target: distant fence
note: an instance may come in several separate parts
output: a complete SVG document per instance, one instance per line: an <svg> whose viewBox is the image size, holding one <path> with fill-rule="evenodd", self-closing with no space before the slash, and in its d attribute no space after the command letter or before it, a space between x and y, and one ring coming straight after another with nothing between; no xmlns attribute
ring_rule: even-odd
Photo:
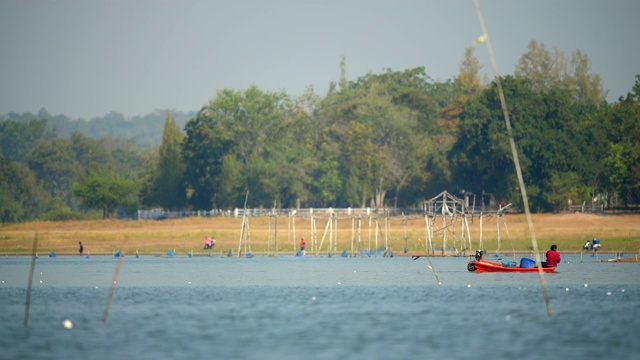
<svg viewBox="0 0 640 360"><path fill-rule="evenodd" d="M222 210L218 209L193 211L171 211L160 209L142 210L138 210L134 219L145 220L158 220L191 217L239 217L248 216L253 217L276 216L295 216L300 217L323 216L328 216L332 214L335 216L350 217L367 216L403 216L418 215L423 216L426 210L422 208L319 208L283 209L270 209L260 208L244 209L236 208L233 210ZM475 208L467 208L467 214L478 217L481 213L486 215L494 213L498 210L478 206ZM510 208L503 213L517 213L519 210Z"/></svg>
<svg viewBox="0 0 640 360"><path fill-rule="evenodd" d="M206 211L207 210L195 211L170 211L161 209L139 210L138 209L136 219L143 220L157 220L190 217L217 217L221 216L234 217L238 217L249 216L253 217L270 216L290 216L294 215L300 217L320 216L333 214L337 216L341 215L352 216L370 216L381 215L398 216L414 214L424 214L424 209L416 208L392 209L352 208L315 208L293 209L266 209L262 208L244 209L237 208L233 210L221 210L217 209Z"/></svg>
<svg viewBox="0 0 640 360"><path fill-rule="evenodd" d="M385 209L363 208L312 208L290 209L264 209L260 208L250 209L242 209L236 208L233 212L233 216L240 217L245 216L290 216L294 215L300 217L306 217L327 215L366 216L381 215L398 216L414 214L423 214L425 209L415 208L401 208Z"/></svg>
<svg viewBox="0 0 640 360"><path fill-rule="evenodd" d="M604 205L602 204L583 204L581 205L574 205L570 206L570 208L571 212L592 213L604 213Z"/></svg>
<svg viewBox="0 0 640 360"><path fill-rule="evenodd" d="M192 217L206 217L229 216L233 216L232 211L218 210L213 210L205 211L207 210L191 211L171 211L160 209L152 209L150 210L138 210L137 213L136 219L143 220L157 220L177 218Z"/></svg>

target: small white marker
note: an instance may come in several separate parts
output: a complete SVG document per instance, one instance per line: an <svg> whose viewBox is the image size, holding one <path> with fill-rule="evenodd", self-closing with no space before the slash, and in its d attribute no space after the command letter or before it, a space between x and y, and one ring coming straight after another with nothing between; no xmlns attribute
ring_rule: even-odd
<svg viewBox="0 0 640 360"><path fill-rule="evenodd" d="M65 319L62 324L64 328L68 329L72 329L73 328L73 324L69 319Z"/></svg>
<svg viewBox="0 0 640 360"><path fill-rule="evenodd" d="M569 288L567 288L564 290L569 291Z"/></svg>
<svg viewBox="0 0 640 360"><path fill-rule="evenodd" d="M312 296L312 301L316 301L316 296Z"/></svg>
<svg viewBox="0 0 640 360"><path fill-rule="evenodd" d="M468 284L467 287L470 288L471 286L472 285Z"/></svg>
<svg viewBox="0 0 640 360"><path fill-rule="evenodd" d="M588 286L588 284L584 284L584 287L587 288Z"/></svg>
<svg viewBox="0 0 640 360"><path fill-rule="evenodd" d="M607 292L607 295L611 296L609 295L613 294L611 292Z"/></svg>

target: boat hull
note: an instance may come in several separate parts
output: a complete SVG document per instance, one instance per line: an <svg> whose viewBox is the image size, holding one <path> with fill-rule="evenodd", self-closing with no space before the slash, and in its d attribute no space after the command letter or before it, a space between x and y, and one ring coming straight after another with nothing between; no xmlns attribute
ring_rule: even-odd
<svg viewBox="0 0 640 360"><path fill-rule="evenodd" d="M478 273L489 272L538 272L539 269L537 267L527 268L522 268L518 266L510 267L504 266L500 263L484 260L471 261L470 265L472 264L475 269ZM543 272L548 273L554 272L556 269L556 267L549 267L547 268L542 268Z"/></svg>

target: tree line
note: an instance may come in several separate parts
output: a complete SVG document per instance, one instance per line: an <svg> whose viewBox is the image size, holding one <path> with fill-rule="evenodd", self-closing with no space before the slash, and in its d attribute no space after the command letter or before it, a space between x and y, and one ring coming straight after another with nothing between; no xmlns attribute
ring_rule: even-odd
<svg viewBox="0 0 640 360"><path fill-rule="evenodd" d="M473 193L480 203L521 203L508 139L495 83L483 78L473 48L467 48L457 76L447 81L433 81L422 67L400 71L388 69L350 81L346 77L346 60L341 61L341 78L322 96L310 89L295 98L282 91L264 91L254 85L242 90L223 89L181 126L172 114L166 114L159 147L151 149L136 143L135 139L97 138L76 131L65 137L54 134L46 119L34 118L27 121L5 120L0 123L0 217L3 222L113 216L116 210L126 212L141 208L190 209L198 210L242 208L248 191L250 207L413 207L446 189L453 193ZM640 74L629 94L609 104L599 76L591 73L588 56L577 50L568 56L533 40L512 74L501 78L533 212L562 211L570 205L597 202L608 207L640 204L640 94Z"/></svg>

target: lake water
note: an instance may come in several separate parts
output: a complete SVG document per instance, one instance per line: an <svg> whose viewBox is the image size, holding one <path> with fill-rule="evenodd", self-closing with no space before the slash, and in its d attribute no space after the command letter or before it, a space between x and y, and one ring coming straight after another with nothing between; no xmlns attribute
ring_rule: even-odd
<svg viewBox="0 0 640 360"><path fill-rule="evenodd" d="M0 257L0 358L85 359L155 359L178 358L255 359L533 359L549 358L612 359L639 359L640 343L637 338L640 328L640 263L602 263L591 257L564 256L558 273L545 275L554 315L548 316L538 273L471 273L466 270L467 258L459 257L431 259L441 281L439 285L425 257L414 261L409 257L382 258L302 257L289 256L242 258L176 256L172 257L127 256L123 262L106 323L103 318L118 259L104 256L82 257L60 256L52 258L42 256L36 260L28 324L25 328L25 305L31 258L27 257ZM63 320L70 320L73 325L69 330L63 326Z"/></svg>

